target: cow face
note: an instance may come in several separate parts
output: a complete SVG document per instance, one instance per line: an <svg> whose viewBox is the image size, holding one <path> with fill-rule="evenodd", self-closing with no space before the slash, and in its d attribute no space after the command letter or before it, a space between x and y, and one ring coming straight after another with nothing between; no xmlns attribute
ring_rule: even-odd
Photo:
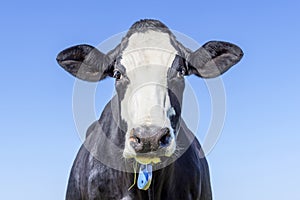
<svg viewBox="0 0 300 200"><path fill-rule="evenodd" d="M205 78L210 78L215 77L223 73L240 60L243 54L240 48L232 44L225 42L212 41L207 43L196 51L192 52L177 41L174 36L165 25L158 21L153 20L141 21L134 24L120 45L106 55L89 45L80 45L69 48L63 51L58 55L57 60L62 67L73 75L81 79L89 81L98 81L108 76L115 78L115 83L117 94L121 129L125 132L125 142L123 154L124 158L134 158L139 162L144 164L160 162L162 158L172 156L176 149L176 142L177 132L180 125L180 121L182 98L184 87L184 76L192 74Z"/></svg>
<svg viewBox="0 0 300 200"><path fill-rule="evenodd" d="M177 52L171 43L169 34L150 30L145 33L134 33L128 39L127 45L122 52L122 55L114 67L114 74L116 74L116 89L118 94L124 94L119 97L121 116L122 120L127 124L127 131L123 156L127 158L135 157L141 163L158 162L161 156L171 156L174 152L176 148L175 136L176 130L172 128L173 119L176 114L175 108L172 105L173 101L179 102L182 100L176 99L171 99L168 85L174 70L171 66L174 64ZM183 82L183 78L178 76L178 82ZM179 112L181 106L178 102L178 108L176 108Z"/></svg>

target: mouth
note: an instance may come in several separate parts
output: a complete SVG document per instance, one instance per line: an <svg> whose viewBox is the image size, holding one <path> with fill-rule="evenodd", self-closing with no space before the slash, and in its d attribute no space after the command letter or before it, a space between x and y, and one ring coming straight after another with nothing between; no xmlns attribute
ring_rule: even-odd
<svg viewBox="0 0 300 200"><path fill-rule="evenodd" d="M146 165L149 164L157 164L161 162L161 160L162 162L161 157L148 157L139 156L135 157L135 159L138 163Z"/></svg>
<svg viewBox="0 0 300 200"><path fill-rule="evenodd" d="M159 164L163 163L173 156L174 153L176 148L173 148L173 147L165 151L161 151L144 153L137 153L130 149L125 149L123 152L123 157L126 159L133 159L138 163L146 165L147 164ZM173 146L172 144L171 146ZM176 146L175 144L174 146Z"/></svg>
<svg viewBox="0 0 300 200"><path fill-rule="evenodd" d="M124 158L129 159L133 159L137 162L141 164L157 164L161 162L162 162L163 159L161 158L166 157L162 155L158 155L153 153L145 153L141 154L133 153L134 152L124 150L123 154Z"/></svg>
<svg viewBox="0 0 300 200"><path fill-rule="evenodd" d="M134 153L136 154L129 153L124 151L123 156L127 159L133 159L138 163L144 165L153 164L151 165L161 164L165 163L171 156L172 155L160 154L149 153L139 154Z"/></svg>

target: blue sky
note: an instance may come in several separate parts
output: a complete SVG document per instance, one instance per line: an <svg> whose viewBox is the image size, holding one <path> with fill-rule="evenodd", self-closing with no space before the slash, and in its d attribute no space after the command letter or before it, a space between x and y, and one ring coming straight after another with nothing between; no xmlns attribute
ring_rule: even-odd
<svg viewBox="0 0 300 200"><path fill-rule="evenodd" d="M70 168L81 143L74 124L72 109L72 97L74 78L63 71L56 63L55 58L58 52L69 46L82 43L96 45L115 34L127 30L132 23L142 18L153 18L161 20L171 28L187 35L202 44L209 40L224 40L238 44L244 51L245 55L241 62L222 77L226 91L226 120L222 134L216 146L208 156L214 196L218 200L263 200L300 199L299 184L300 170L300 103L300 65L298 61L300 49L299 1L294 0L264 1L168 1L106 1L102 3L98 1L38 1L29 0L0 2L0 23L1 31L0 44L1 66L0 103L1 122L0 135L0 187L1 199L17 199L44 200L63 199ZM209 101L203 80L190 76L189 81L193 86L200 104L202 119L198 135L202 141L201 130L205 130L209 115ZM100 111L113 93L112 80L105 80L98 85L97 92L96 109Z"/></svg>

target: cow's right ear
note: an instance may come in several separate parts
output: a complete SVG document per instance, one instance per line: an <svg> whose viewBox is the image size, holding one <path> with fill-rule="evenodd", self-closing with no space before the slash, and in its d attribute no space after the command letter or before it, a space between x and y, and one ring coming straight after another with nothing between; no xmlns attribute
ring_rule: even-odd
<svg viewBox="0 0 300 200"><path fill-rule="evenodd" d="M110 74L109 70L111 63L109 57L104 54L94 47L89 45L84 44L82 45L77 45L66 49L62 51L58 54L56 59L60 66L68 72L74 76L78 78L86 81L95 82L99 81L105 77Z"/></svg>

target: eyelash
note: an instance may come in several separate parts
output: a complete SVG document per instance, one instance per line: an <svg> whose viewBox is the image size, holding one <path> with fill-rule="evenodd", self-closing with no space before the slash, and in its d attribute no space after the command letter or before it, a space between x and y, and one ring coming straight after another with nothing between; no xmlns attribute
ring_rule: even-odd
<svg viewBox="0 0 300 200"><path fill-rule="evenodd" d="M185 67L180 67L178 70L178 75L177 73L178 77L182 77L186 75L186 71Z"/></svg>
<svg viewBox="0 0 300 200"><path fill-rule="evenodd" d="M121 79L122 75L122 74L118 69L114 69L113 74L113 78L115 78L117 80Z"/></svg>

